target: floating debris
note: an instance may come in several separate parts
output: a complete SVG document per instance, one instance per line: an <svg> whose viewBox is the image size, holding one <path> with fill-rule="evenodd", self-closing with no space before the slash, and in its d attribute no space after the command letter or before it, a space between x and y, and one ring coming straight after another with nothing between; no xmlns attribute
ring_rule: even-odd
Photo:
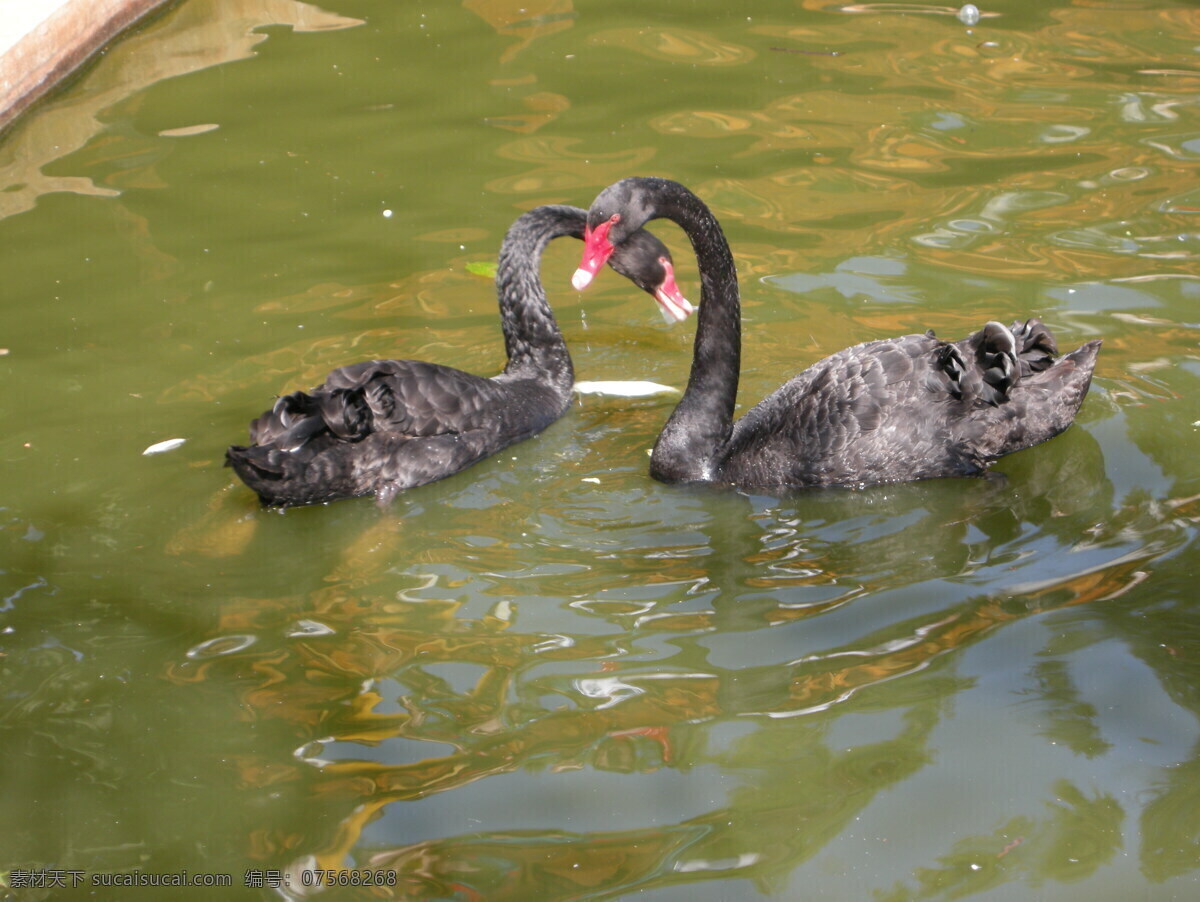
<svg viewBox="0 0 1200 902"><path fill-rule="evenodd" d="M162 130L158 132L158 136L165 137L184 137L207 133L218 129L220 126L215 123L205 123L189 126Z"/></svg>
<svg viewBox="0 0 1200 902"><path fill-rule="evenodd" d="M301 619L294 623L286 632L287 637L302 637L325 636L336 634L336 630L332 627L314 620L306 619Z"/></svg>
<svg viewBox="0 0 1200 902"><path fill-rule="evenodd" d="M665 393L676 394L680 391L673 387L648 381L636 380L627 381L615 380L613 381L582 381L575 384L575 391L581 394L604 394L625 397L641 397Z"/></svg>
<svg viewBox="0 0 1200 902"><path fill-rule="evenodd" d="M187 440L183 438L174 438L155 443L148 447L142 452L143 456L158 454L174 450L182 446Z"/></svg>

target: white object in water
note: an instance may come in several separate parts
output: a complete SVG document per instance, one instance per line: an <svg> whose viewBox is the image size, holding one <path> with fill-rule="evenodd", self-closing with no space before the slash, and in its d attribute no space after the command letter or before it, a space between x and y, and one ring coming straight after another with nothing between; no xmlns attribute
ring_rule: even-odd
<svg viewBox="0 0 1200 902"><path fill-rule="evenodd" d="M980 11L974 4L968 3L961 7L957 13L957 17L964 25L973 26L977 24L980 20Z"/></svg>
<svg viewBox="0 0 1200 902"><path fill-rule="evenodd" d="M183 438L174 438L155 443L148 447L142 452L143 456L158 454L174 450L182 446L187 440Z"/></svg>
<svg viewBox="0 0 1200 902"><path fill-rule="evenodd" d="M637 380L627 381L583 381L575 383L575 391L581 394L604 394L625 397L643 397L657 394L672 393L678 394L679 390L673 387L648 381Z"/></svg>

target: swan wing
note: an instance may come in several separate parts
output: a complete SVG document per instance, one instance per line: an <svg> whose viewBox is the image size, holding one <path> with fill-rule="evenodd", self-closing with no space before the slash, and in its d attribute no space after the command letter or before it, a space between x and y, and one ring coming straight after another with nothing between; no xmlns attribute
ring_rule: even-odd
<svg viewBox="0 0 1200 902"><path fill-rule="evenodd" d="M270 445L229 448L226 460L264 503L279 506L305 505L374 494L381 504L390 501L397 492L432 482L465 469L508 443L500 441L494 429L472 429L463 432L411 437L397 432L375 432L356 442L341 441L326 431L292 452Z"/></svg>
<svg viewBox="0 0 1200 902"><path fill-rule="evenodd" d="M496 382L450 367L419 361L374 361L341 368L332 372L319 393L324 393L323 409L331 424L347 416L364 419L370 431L392 431L411 436L423 436L466 431L485 425L494 406L504 402L505 388ZM341 412L342 407L354 409L352 414Z"/></svg>
<svg viewBox="0 0 1200 902"><path fill-rule="evenodd" d="M398 491L451 475L490 454L543 429L565 409L566 400L555 398L552 390L535 382L488 380L453 368L417 361L372 361L336 369L319 388L281 397L274 406L251 424L252 445L231 447L226 460L266 504L298 505L372 494L385 501Z"/></svg>
<svg viewBox="0 0 1200 902"><path fill-rule="evenodd" d="M947 476L978 475L996 458L1047 440L1069 427L1088 390L1100 342L1092 342L1059 359L1053 336L1039 320L1005 326L992 322L959 343L940 342L932 332L866 343L833 354L799 374L745 415L736 425L720 466L722 479L742 485L778 486L863 485Z"/></svg>
<svg viewBox="0 0 1200 902"><path fill-rule="evenodd" d="M272 445L291 452L324 431L341 440L358 441L375 432L387 431L413 437L458 432L480 427L487 421L489 407L500 402L505 390L495 382L453 368L416 361L368 361L334 370L324 384L308 392L296 392L279 398L274 406L251 424L251 441L257 445Z"/></svg>
<svg viewBox="0 0 1200 902"><path fill-rule="evenodd" d="M806 486L888 481L899 462L894 450L899 406L903 406L915 432L933 433L936 402L952 399L934 369L931 352L943 343L929 335L909 335L852 346L826 358L801 372L736 422L721 468L723 477L743 485L789 485Z"/></svg>

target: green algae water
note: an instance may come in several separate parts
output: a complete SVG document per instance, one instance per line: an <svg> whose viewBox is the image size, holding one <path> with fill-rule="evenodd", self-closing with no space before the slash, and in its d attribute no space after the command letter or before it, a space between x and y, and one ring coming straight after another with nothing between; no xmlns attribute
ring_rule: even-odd
<svg viewBox="0 0 1200 902"><path fill-rule="evenodd" d="M471 0L462 4L376 0L186 0L124 38L0 139L0 372L4 380L0 520L0 870L12 899L802 900L1189 900L1200 883L1200 462L1200 12L1187 3L1129 1L984 4L971 27L950 7L904 3ZM744 296L743 411L803 367L849 344L929 328L955 339L989 321L1042 317L1065 350L1103 338L1095 381L1074 429L997 465L998 478L772 495L660 485L647 477L648 452L674 400L588 396L542 435L380 509L367 500L266 512L221 462L275 395L319 383L334 366L380 357L421 358L491 375L504 365L490 265L515 216L543 202L587 206L603 186L631 174L683 181L715 209L735 251ZM665 327L644 295L610 274L581 296L568 285L581 245L556 241L542 274L583 380L643 379L683 387L695 324ZM700 290L686 238L658 222L693 301Z"/></svg>

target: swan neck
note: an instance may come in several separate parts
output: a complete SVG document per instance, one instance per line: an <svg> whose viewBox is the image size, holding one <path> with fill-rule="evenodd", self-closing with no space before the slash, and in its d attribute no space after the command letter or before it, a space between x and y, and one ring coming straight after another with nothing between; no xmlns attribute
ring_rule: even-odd
<svg viewBox="0 0 1200 902"><path fill-rule="evenodd" d="M585 223L584 212L571 207L546 206L537 208L521 216L507 232L498 258L496 281L502 328L508 361L504 371L509 377L532 378L550 382L568 391L573 383L573 367L564 338L547 301L540 275L541 257L550 240L565 236L581 236Z"/></svg>
<svg viewBox="0 0 1200 902"><path fill-rule="evenodd" d="M666 481L714 481L721 457L731 435L740 369L740 302L736 270L731 251L717 220L699 198L678 186L659 207L659 215L676 222L687 234L696 254L702 285L691 371L685 393L667 422L652 453L651 474Z"/></svg>

